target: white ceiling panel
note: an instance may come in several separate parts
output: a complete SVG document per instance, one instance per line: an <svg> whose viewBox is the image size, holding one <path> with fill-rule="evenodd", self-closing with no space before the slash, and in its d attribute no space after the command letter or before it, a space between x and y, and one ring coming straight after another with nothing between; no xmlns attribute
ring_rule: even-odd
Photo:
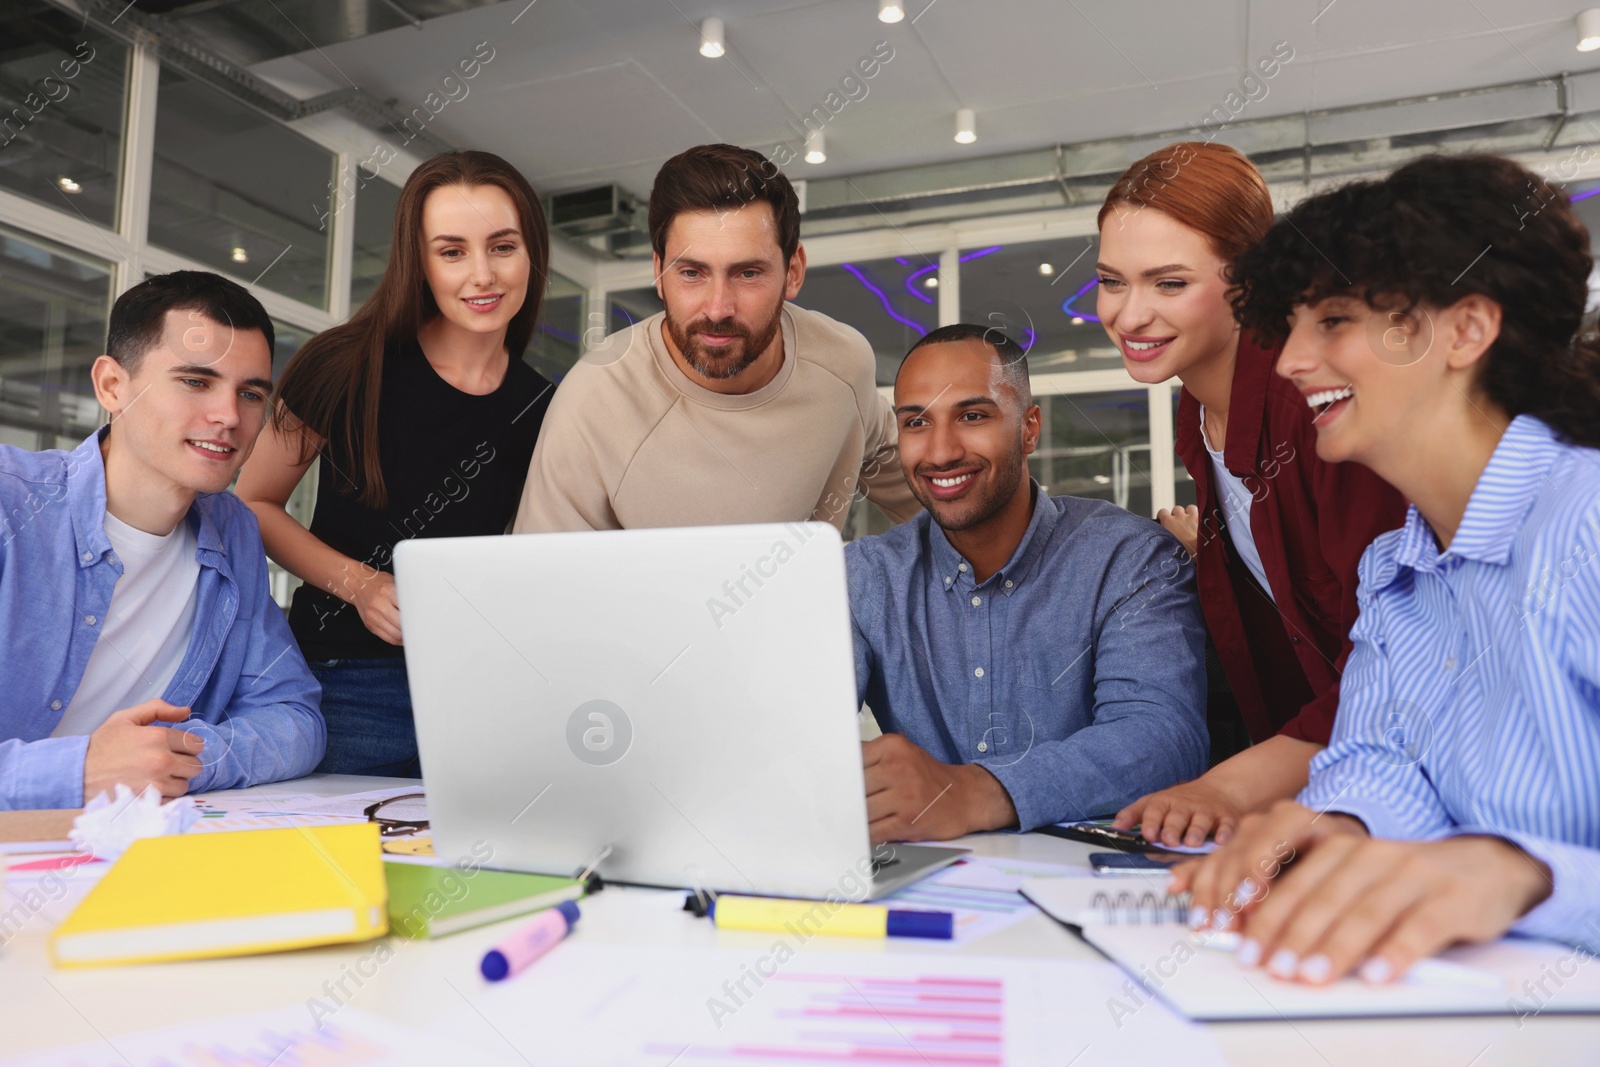
<svg viewBox="0 0 1600 1067"><path fill-rule="evenodd" d="M549 189L616 180L643 196L661 160L694 143L717 139L769 150L780 141L799 148L798 119L826 103L846 74L882 40L895 50L865 94L829 115L827 164L788 166L796 177L828 177L1104 138L1183 131L1239 91L1242 77L1286 41L1296 54L1240 116L1263 118L1600 69L1600 53L1577 53L1572 20L1582 0L989 0L908 0L909 19L891 26L876 21L876 0L536 0L510 1L268 62L254 69L305 96L351 82L406 109L417 105L480 40L496 50L466 99L443 110L432 127L452 143L500 152ZM713 13L726 21L729 54L715 61L698 55L698 20ZM979 143L960 147L951 139L957 106L976 108Z"/></svg>

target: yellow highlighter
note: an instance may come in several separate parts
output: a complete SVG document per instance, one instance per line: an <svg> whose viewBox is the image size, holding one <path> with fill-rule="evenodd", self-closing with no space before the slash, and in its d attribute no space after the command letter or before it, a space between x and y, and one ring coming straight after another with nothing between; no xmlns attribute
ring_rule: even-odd
<svg viewBox="0 0 1600 1067"><path fill-rule="evenodd" d="M808 936L816 933L867 938L904 937L953 940L953 914L949 912L897 910L875 905L851 904L822 901L803 901L723 895L716 898L708 912L718 929L785 932Z"/></svg>

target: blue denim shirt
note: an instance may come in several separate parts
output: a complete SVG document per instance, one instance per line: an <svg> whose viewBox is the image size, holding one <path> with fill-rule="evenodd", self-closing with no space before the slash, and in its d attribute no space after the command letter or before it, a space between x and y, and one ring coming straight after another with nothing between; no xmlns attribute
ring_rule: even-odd
<svg viewBox="0 0 1600 1067"><path fill-rule="evenodd" d="M1191 565L1179 543L1155 523L1100 500L1049 496L1036 484L1033 515L1024 536L1007 564L982 584L926 512L882 535L858 539L846 547L858 690L885 732L897 732L947 764L979 763L1005 786L1018 813L1020 829L1108 814L1146 793L1194 778L1206 769L1204 630Z"/></svg>
<svg viewBox="0 0 1600 1067"><path fill-rule="evenodd" d="M0 746L0 809L81 807L88 736L50 737L79 685L122 570L104 530L105 474L99 446L102 429L72 451L31 452L0 445ZM255 516L231 493L199 494L185 518L196 535L199 571L195 626L186 655L162 699L193 709L189 720L171 726L203 737L202 772L190 783L190 792L239 787L301 776L313 770L324 752L325 728L319 709L320 691L269 591L266 562Z"/></svg>

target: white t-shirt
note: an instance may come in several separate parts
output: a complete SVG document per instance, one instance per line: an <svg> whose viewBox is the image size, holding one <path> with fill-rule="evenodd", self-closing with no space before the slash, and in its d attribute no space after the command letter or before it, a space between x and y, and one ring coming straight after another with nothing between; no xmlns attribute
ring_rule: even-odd
<svg viewBox="0 0 1600 1067"><path fill-rule="evenodd" d="M103 528L123 568L81 681L52 737L90 734L114 712L161 696L175 675L187 651L194 625L199 571L196 539L186 518L168 535L153 535L128 526L107 512Z"/></svg>
<svg viewBox="0 0 1600 1067"><path fill-rule="evenodd" d="M1236 551L1260 586L1275 603L1275 597L1266 576L1250 525L1250 512L1253 496L1243 481L1226 468L1223 452L1213 449L1204 431L1204 405L1200 411L1202 440L1208 454L1216 477L1220 495L1220 502L1230 537Z"/></svg>

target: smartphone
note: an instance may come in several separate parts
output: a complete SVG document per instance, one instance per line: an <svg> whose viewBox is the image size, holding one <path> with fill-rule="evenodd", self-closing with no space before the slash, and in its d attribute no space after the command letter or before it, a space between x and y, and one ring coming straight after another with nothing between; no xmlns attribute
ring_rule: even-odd
<svg viewBox="0 0 1600 1067"><path fill-rule="evenodd" d="M1085 843L1127 851L1141 851L1155 847L1136 830L1122 830L1111 827L1109 823L1082 822L1073 824L1055 825L1040 827L1039 832Z"/></svg>
<svg viewBox="0 0 1600 1067"><path fill-rule="evenodd" d="M1096 852L1088 857L1096 875L1137 875L1168 871L1172 865L1189 857L1178 855L1165 855L1146 853L1112 852Z"/></svg>

